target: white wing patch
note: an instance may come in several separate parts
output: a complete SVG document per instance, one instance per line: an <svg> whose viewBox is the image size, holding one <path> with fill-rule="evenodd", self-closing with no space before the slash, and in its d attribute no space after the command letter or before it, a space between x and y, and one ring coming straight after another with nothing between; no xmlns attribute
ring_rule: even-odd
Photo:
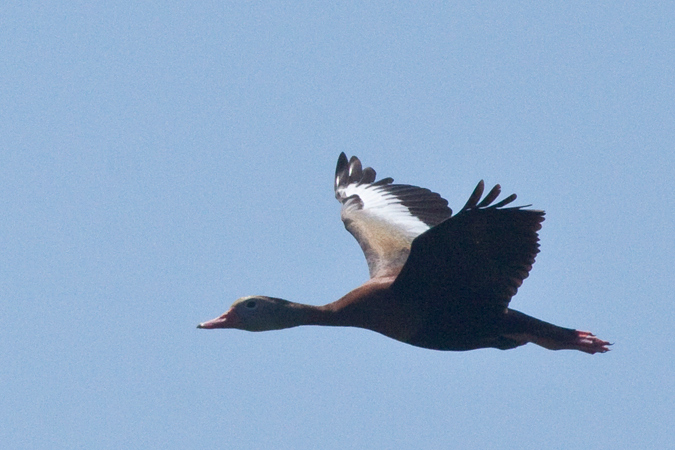
<svg viewBox="0 0 675 450"><path fill-rule="evenodd" d="M369 185L357 185L351 184L341 190L341 195L347 199L355 195L362 201L350 202L348 199L344 204L343 216L355 212L356 209L360 209L364 214L369 215L375 220L385 222L400 233L405 234L411 241L416 237L431 228L421 220L412 214L410 210L405 206L401 202L396 196L386 191L386 187Z"/></svg>

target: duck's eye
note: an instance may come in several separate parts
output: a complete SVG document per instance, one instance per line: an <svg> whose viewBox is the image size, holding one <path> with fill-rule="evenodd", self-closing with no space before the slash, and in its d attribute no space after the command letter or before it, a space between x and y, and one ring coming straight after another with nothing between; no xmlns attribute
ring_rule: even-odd
<svg viewBox="0 0 675 450"><path fill-rule="evenodd" d="M255 301L251 300L245 303L246 308L251 309L255 308L257 305L257 303Z"/></svg>

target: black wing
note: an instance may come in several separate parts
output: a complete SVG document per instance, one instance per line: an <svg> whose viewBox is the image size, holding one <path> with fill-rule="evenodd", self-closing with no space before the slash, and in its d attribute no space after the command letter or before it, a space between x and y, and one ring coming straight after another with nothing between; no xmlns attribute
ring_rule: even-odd
<svg viewBox="0 0 675 450"><path fill-rule="evenodd" d="M522 209L526 207L503 207L517 198L514 194L491 206L500 193L500 186L496 185L479 203L485 185L481 180L463 209L457 214L419 236L413 241L408 259L392 287L401 297L433 311L460 314L465 313L471 315L503 312L531 269L539 249L537 233L544 218L544 211Z"/></svg>

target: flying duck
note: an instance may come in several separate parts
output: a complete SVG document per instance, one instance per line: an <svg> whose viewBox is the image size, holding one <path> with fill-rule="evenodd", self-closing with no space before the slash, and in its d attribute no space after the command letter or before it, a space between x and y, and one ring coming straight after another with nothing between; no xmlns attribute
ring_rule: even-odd
<svg viewBox="0 0 675 450"><path fill-rule="evenodd" d="M394 184L392 178L376 179L376 171L369 167L363 168L359 159L353 155L349 160L343 152L338 159L334 184L335 196L341 204L341 218L346 228L357 240L367 260L370 276L368 281L336 301L322 306L307 305L265 296L251 296L240 298L221 316L197 326L205 329L230 328L251 331L277 330L303 325L348 326L368 329L405 343L428 349L462 351L483 348L511 349L531 342L550 350L571 349L593 354L606 352L610 343L595 337L592 333L556 326L509 308L509 302L528 275L539 251L538 232L544 219L544 212L510 204L516 199L515 193L495 203L502 189L497 184L483 198L484 184L481 180L461 210L455 216L442 196L427 189L405 184Z"/></svg>

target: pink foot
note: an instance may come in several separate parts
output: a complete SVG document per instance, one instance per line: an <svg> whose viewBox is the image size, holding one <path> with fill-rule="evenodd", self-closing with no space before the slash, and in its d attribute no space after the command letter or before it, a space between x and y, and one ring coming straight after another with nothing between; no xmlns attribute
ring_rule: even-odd
<svg viewBox="0 0 675 450"><path fill-rule="evenodd" d="M574 348L587 353L592 354L599 352L603 353L611 350L607 347L612 344L607 341L601 340L591 333L586 331L577 331L577 340L575 343Z"/></svg>

